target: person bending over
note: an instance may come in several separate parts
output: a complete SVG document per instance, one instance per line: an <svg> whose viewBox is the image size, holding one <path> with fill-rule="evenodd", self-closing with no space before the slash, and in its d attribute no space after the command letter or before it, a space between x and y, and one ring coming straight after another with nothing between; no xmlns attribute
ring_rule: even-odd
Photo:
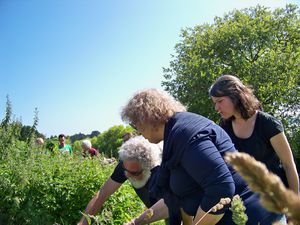
<svg viewBox="0 0 300 225"><path fill-rule="evenodd" d="M90 140L86 139L87 140L83 140L81 145L82 145L83 152L82 153L83 157L92 156L98 156L99 154L99 152L94 148L92 148L92 145Z"/></svg>
<svg viewBox="0 0 300 225"><path fill-rule="evenodd" d="M138 92L130 99L121 112L122 120L137 128L140 133L152 143L158 143L163 140L164 142L162 157L162 162L159 168L155 185L151 186L150 192L151 196L158 198L162 198L167 206L156 207L157 203L152 207L154 216L162 210L167 208L169 213L169 220L171 225L178 225L183 221L187 224L196 225L200 219L202 225L225 225L234 224L231 212L227 203L222 209L212 213L210 209L217 205L223 199L231 198L238 194L242 199L246 208L245 212L248 217L247 225L255 225L259 224L270 225L279 219L280 215L269 212L260 204L258 194L251 192L247 184L237 172L228 164L224 161L224 155L228 152L235 152L236 150L228 134L219 126L212 121L200 115L194 113L186 112L186 107L167 93L156 89L146 89ZM146 223L138 217L129 223L137 225ZM147 222L153 222L153 220Z"/></svg>
<svg viewBox="0 0 300 225"><path fill-rule="evenodd" d="M161 161L161 150L158 145L152 144L147 140L141 136L136 136L123 143L119 151L119 162L115 168L111 176L104 184L88 204L85 211L85 214L94 215L101 209L104 203L113 193L117 191L126 180L129 180L137 195L148 208L152 206L159 199L151 198L149 194L149 185L156 179L156 175ZM167 210L162 210L159 215L163 219L168 217ZM87 225L87 221L83 215L78 225Z"/></svg>

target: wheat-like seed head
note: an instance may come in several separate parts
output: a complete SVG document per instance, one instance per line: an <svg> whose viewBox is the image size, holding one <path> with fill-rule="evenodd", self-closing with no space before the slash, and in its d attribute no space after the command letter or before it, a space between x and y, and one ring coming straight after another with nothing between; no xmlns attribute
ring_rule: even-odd
<svg viewBox="0 0 300 225"><path fill-rule="evenodd" d="M295 225L300 225L300 197L298 196L292 191L286 188L278 176L268 171L266 167L263 163L257 161L252 157L245 153L241 153L238 152L234 153L226 153L225 160L234 166L234 167L242 176L247 182L252 190L256 192L260 193L262 203L265 208L273 212L285 214L288 218L289 222Z"/></svg>

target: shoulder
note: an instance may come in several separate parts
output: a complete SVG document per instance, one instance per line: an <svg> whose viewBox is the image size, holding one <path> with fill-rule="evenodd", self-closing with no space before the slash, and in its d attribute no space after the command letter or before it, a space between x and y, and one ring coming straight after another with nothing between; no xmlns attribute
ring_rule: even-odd
<svg viewBox="0 0 300 225"><path fill-rule="evenodd" d="M279 133L283 132L284 129L282 124L281 121L268 113L260 111L259 110L257 114L257 118L256 122L259 129L263 130L264 133L266 133L267 137L270 138L274 136Z"/></svg>
<svg viewBox="0 0 300 225"><path fill-rule="evenodd" d="M265 112L259 111L258 110L257 117L259 118L258 121L259 121L265 124L265 125L274 126L280 128L284 127L283 126L280 120L276 118L270 114Z"/></svg>
<svg viewBox="0 0 300 225"><path fill-rule="evenodd" d="M98 150L94 148L91 148L90 150L95 153L99 151Z"/></svg>
<svg viewBox="0 0 300 225"><path fill-rule="evenodd" d="M125 171L124 170L122 161L119 161L119 162L115 168L111 176L111 179L116 182L120 183L124 183L127 179L125 175Z"/></svg>

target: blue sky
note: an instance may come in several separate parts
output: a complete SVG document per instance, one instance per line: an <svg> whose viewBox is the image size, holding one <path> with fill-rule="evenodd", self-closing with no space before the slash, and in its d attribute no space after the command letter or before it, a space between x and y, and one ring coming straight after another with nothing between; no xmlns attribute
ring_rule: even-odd
<svg viewBox="0 0 300 225"><path fill-rule="evenodd" d="M34 114L34 108L38 108L39 121L38 130L47 136L63 133L70 135L81 132L87 134L95 130L102 132L115 125L123 124L120 118L120 111L127 101L137 90L150 87L161 88L161 82L163 78L163 67L168 67L171 60L171 54L175 54L174 45L180 41L180 29L206 23L212 23L215 16L221 16L234 9L239 9L260 4L271 8L284 7L286 3L292 3L300 5L300 1L278 0L261 1L257 0L153 0L149 1L137 0L31 0L0 0L0 120L4 117L5 111L6 95L9 95L13 108L13 114L26 125L32 125Z"/></svg>

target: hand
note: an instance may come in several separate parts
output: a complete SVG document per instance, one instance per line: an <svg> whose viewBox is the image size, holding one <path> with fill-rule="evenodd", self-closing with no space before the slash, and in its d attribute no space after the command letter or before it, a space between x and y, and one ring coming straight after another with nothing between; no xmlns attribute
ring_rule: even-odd
<svg viewBox="0 0 300 225"><path fill-rule="evenodd" d="M223 208L225 204L226 205L228 204L232 201L231 200L230 198L221 198L219 203L214 206L211 210L213 212L215 212Z"/></svg>

